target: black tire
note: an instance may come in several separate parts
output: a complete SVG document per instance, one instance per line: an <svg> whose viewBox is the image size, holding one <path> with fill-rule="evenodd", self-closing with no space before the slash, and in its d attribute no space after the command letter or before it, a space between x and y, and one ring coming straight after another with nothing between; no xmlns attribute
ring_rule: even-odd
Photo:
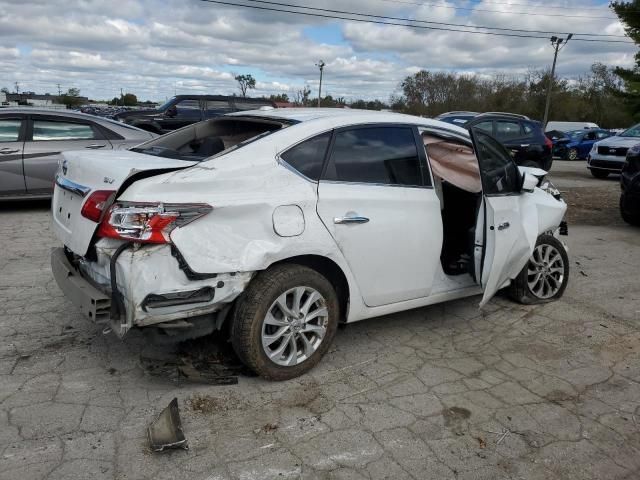
<svg viewBox="0 0 640 480"><path fill-rule="evenodd" d="M630 212L626 204L624 194L622 194L620 198L620 208L621 216L626 223L633 226L640 226L640 214L634 214Z"/></svg>
<svg viewBox="0 0 640 480"><path fill-rule="evenodd" d="M591 173L595 178L602 179L606 178L609 176L609 172L605 170L594 169L590 169Z"/></svg>
<svg viewBox="0 0 640 480"><path fill-rule="evenodd" d="M280 381L289 379L302 375L314 367L329 349L336 332L340 313L338 298L332 285L323 275L308 267L295 264L283 264L274 266L259 274L249 285L238 300L231 328L231 340L234 350L245 365L264 378ZM298 287L311 287L323 296L328 313L328 317L325 325L326 331L322 340L313 354L296 365L288 366L278 365L267 356L262 345L262 335L263 323L268 311L278 297L289 290Z"/></svg>
<svg viewBox="0 0 640 480"><path fill-rule="evenodd" d="M512 282L509 287L509 296L515 301L524 304L537 304L550 302L556 300L562 296L566 288L569 277L569 259L564 245L557 239L553 236L544 234L539 237L536 243L536 250L539 246L548 245L557 250L561 257L563 270L560 288L551 296L545 298L541 298L531 289L528 279L529 268L533 260L533 256L518 275Z"/></svg>

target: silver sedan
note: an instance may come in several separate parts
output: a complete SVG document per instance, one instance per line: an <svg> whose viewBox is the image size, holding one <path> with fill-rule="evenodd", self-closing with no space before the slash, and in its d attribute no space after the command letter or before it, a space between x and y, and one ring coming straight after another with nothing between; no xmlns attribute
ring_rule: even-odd
<svg viewBox="0 0 640 480"><path fill-rule="evenodd" d="M47 198L52 195L54 178L62 152L72 150L108 150L129 148L153 138L157 135L131 126L100 117L73 112L28 108L30 107L0 109L0 201L24 198Z"/></svg>

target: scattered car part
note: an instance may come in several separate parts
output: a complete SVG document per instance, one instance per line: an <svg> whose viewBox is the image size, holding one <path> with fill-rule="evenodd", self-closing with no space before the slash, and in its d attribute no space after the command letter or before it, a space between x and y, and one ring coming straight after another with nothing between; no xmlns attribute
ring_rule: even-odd
<svg viewBox="0 0 640 480"><path fill-rule="evenodd" d="M158 452L168 449L188 449L188 444L184 434L180 418L177 398L174 398L169 404L152 423L148 426L148 437L150 446L153 451Z"/></svg>

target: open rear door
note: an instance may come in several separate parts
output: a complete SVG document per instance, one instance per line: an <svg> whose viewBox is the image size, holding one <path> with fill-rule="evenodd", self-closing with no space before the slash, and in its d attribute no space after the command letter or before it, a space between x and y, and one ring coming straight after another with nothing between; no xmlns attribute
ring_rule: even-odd
<svg viewBox="0 0 640 480"><path fill-rule="evenodd" d="M522 181L519 169L506 149L496 140L483 131L472 128L470 132L479 164L482 183L485 209L485 241L482 253L481 270L481 284L485 293L479 306L484 306L509 279L515 278L526 263L531 253L530 236L525 233L525 223L522 219L528 216L527 212L522 211L521 187Z"/></svg>

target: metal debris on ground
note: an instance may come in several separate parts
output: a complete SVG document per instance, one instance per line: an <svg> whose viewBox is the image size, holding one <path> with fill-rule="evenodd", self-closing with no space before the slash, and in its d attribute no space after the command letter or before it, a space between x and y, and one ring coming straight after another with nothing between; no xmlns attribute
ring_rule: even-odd
<svg viewBox="0 0 640 480"><path fill-rule="evenodd" d="M209 336L198 339L183 342L179 345L177 353L164 360L141 357L141 363L146 372L153 376L170 380L177 383L184 382L214 385L234 385L238 383L238 375L251 376L256 376L245 367L235 355L229 345L214 336Z"/></svg>
<svg viewBox="0 0 640 480"><path fill-rule="evenodd" d="M153 451L158 452L168 449L175 449L177 448L188 449L188 445L183 431L178 408L177 398L174 398L164 410L160 414L155 421L150 424L148 428L148 435L150 446Z"/></svg>

